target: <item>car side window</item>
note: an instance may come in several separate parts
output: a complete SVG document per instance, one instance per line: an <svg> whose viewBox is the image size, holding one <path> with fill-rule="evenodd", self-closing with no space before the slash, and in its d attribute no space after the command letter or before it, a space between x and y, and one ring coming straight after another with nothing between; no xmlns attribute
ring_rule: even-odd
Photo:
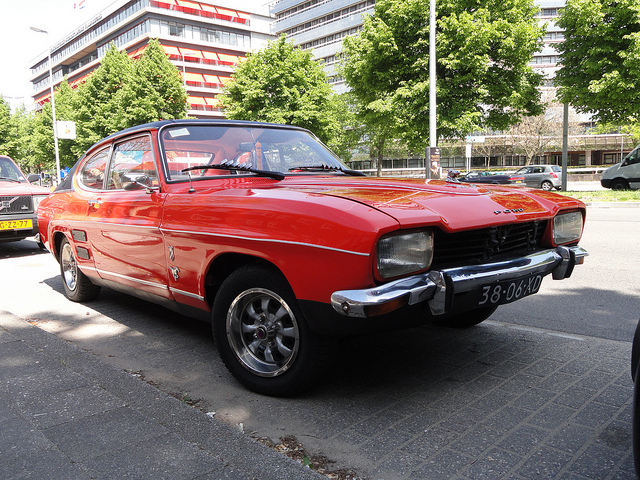
<svg viewBox="0 0 640 480"><path fill-rule="evenodd" d="M106 148L96 153L87 161L85 163L80 173L79 178L82 184L92 189L103 189L104 183L104 177L108 158L109 148Z"/></svg>
<svg viewBox="0 0 640 480"><path fill-rule="evenodd" d="M159 186L158 177L151 145L150 137L144 136L126 141L117 145L114 149L112 157L107 190L116 190L123 189L125 184L143 177L148 177L150 186Z"/></svg>
<svg viewBox="0 0 640 480"><path fill-rule="evenodd" d="M636 150L630 154L625 163L627 165L632 165L637 163L640 162L640 150Z"/></svg>

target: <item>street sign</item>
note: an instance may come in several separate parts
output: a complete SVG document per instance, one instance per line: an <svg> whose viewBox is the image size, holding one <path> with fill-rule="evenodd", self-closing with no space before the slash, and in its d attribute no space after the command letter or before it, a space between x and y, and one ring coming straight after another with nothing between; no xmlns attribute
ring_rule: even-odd
<svg viewBox="0 0 640 480"><path fill-rule="evenodd" d="M75 122L71 121L57 121L57 137L60 139L69 139L76 140L76 127Z"/></svg>

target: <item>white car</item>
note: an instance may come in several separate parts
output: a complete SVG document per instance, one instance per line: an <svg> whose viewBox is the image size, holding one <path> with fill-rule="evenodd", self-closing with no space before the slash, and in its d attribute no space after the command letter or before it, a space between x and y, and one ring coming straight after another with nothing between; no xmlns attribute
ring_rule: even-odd
<svg viewBox="0 0 640 480"><path fill-rule="evenodd" d="M601 185L606 188L617 190L636 189L640 188L640 144L622 160L623 161L611 167L604 171L601 180Z"/></svg>

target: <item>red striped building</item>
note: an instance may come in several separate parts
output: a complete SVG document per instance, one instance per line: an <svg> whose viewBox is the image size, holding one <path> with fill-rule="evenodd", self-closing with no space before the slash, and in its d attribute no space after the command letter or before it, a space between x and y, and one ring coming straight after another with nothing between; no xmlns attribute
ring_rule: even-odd
<svg viewBox="0 0 640 480"><path fill-rule="evenodd" d="M200 118L214 118L223 116L215 96L221 92L221 87L229 80L235 66L252 50L258 50L274 37L270 33L270 18L267 6L253 0L242 3L242 11L222 1L164 0L121 0L115 2L95 17L53 45L51 51L54 86L58 85L66 75L71 86L76 86L85 81L97 67L112 42L120 49L125 49L130 56L136 58L143 53L150 38L157 38L171 61L180 69L188 94L188 115ZM48 52L43 52L32 64L33 101L41 105L50 99L50 84Z"/></svg>

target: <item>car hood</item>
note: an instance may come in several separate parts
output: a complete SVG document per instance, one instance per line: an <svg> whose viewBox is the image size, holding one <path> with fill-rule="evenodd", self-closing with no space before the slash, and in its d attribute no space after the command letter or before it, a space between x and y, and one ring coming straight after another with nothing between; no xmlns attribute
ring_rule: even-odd
<svg viewBox="0 0 640 480"><path fill-rule="evenodd" d="M0 180L0 196L34 195L47 195L51 192L49 189L28 183L18 183L4 180Z"/></svg>
<svg viewBox="0 0 640 480"><path fill-rule="evenodd" d="M302 190L308 193L328 195L365 204L395 218L404 229L426 224L440 224L444 230L470 229L516 221L527 221L548 218L554 215L558 210L568 208L585 208L582 202L554 193L519 187L470 184L435 180L374 178L346 178L338 177L311 179L307 176L304 180L291 178L283 181L281 186L288 189Z"/></svg>

